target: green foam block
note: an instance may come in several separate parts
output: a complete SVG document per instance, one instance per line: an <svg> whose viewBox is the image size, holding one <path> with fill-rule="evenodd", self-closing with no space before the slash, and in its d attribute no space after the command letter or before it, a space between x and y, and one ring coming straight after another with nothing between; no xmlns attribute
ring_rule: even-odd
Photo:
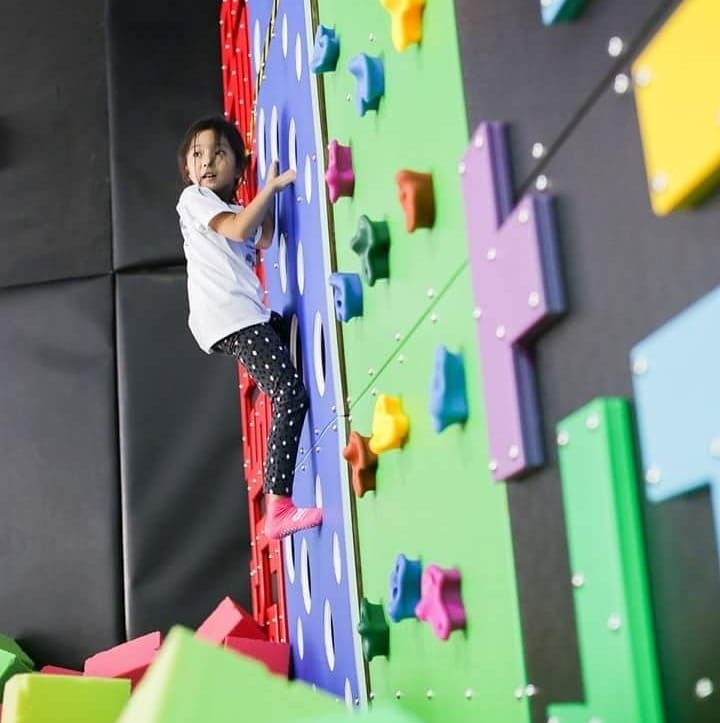
<svg viewBox="0 0 720 723"><path fill-rule="evenodd" d="M31 668L25 665L22 661L16 654L0 649L0 699L2 699L4 687L11 678L17 674L26 673L31 672Z"/></svg>
<svg viewBox="0 0 720 723"><path fill-rule="evenodd" d="M14 655L22 665L29 669L34 669L35 666L33 661L15 640L7 636L0 634L0 650L5 651Z"/></svg>
<svg viewBox="0 0 720 723"><path fill-rule="evenodd" d="M118 723L236 723L240 720L261 720L265 723L295 722L343 712L343 705L302 683L290 682L269 673L261 663L243 657L196 638L186 628L176 627L171 630L155 660L138 687Z"/></svg>
<svg viewBox="0 0 720 723"><path fill-rule="evenodd" d="M2 723L115 723L130 697L130 681L73 676L60 676L29 673L14 676L5 687L2 715Z"/></svg>

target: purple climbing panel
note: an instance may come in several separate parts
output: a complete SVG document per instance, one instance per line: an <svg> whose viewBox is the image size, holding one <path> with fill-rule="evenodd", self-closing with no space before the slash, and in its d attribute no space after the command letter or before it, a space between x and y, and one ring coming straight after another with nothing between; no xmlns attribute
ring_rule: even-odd
<svg viewBox="0 0 720 723"><path fill-rule="evenodd" d="M490 450L490 469L495 480L514 478L543 463L544 458L533 362L527 348L543 327L565 310L551 198L540 195L525 195L514 208L508 149L504 124L484 123L477 128L461 164L461 169L477 322L477 336L482 368Z"/></svg>
<svg viewBox="0 0 720 723"><path fill-rule="evenodd" d="M256 121L259 184L264 184L269 164L277 158L281 171L291 167L297 169L296 183L278 196L276 234L272 248L264 253L270 306L291 321L291 349L299 358L310 399L309 419L303 427L293 498L298 505L321 503L325 517L321 528L297 535L285 544L285 569L288 623L295 676L349 701L364 698L365 685L358 672L363 670L358 638L354 631L358 615L355 570L347 561L353 560L349 507L348 486L341 484L342 461L333 419L343 414L339 369L332 298L327 280L331 272L327 242L322 140L314 114L315 80L308 65L313 51L312 36L308 37L307 2L281 3L271 34L267 33L273 2L269 0L252 0L248 3L252 53L255 69L262 62L266 38L270 38L257 102ZM335 443L321 453L320 439L327 430Z"/></svg>

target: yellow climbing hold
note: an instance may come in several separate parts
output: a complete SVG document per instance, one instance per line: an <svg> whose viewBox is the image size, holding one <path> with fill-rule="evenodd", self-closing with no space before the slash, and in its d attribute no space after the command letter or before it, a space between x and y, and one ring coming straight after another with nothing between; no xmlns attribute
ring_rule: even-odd
<svg viewBox="0 0 720 723"><path fill-rule="evenodd" d="M369 446L372 452L376 454L393 449L401 447L405 440L409 426L409 421L403 410L401 399L384 394L380 394L378 398L375 407L372 424L372 436L369 442Z"/></svg>
<svg viewBox="0 0 720 723"><path fill-rule="evenodd" d="M632 67L638 116L653 212L661 216L697 201L711 189L720 175L720 96L718 82L720 75L720 43L717 38L720 25L720 3L716 0L684 0L637 58Z"/></svg>
<svg viewBox="0 0 720 723"><path fill-rule="evenodd" d="M381 4L391 15L393 44L398 52L403 52L410 44L419 43L422 37L422 16L426 0L380 0Z"/></svg>

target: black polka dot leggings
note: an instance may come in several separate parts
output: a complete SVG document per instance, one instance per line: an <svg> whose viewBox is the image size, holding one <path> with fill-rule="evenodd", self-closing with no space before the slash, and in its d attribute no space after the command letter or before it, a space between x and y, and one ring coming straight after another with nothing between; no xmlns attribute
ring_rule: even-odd
<svg viewBox="0 0 720 723"><path fill-rule="evenodd" d="M268 439L263 491L280 495L291 495L300 433L309 404L306 389L290 358L288 349L280 335L284 322L279 314L273 312L269 322L248 327L230 335L215 344L213 350L233 356L242 364L263 393L267 395L271 402L272 421Z"/></svg>

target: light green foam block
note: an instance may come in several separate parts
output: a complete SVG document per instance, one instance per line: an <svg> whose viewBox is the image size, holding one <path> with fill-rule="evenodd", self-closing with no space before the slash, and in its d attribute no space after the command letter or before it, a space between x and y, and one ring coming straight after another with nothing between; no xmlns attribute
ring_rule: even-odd
<svg viewBox="0 0 720 723"><path fill-rule="evenodd" d="M347 374L347 394L355 401L372 382L368 369L378 373L464 263L468 255L458 163L468 144L468 131L453 1L433 0L426 5L423 16L423 37L421 46L413 45L403 53L396 52L391 40L391 17L378 0L362 2L343 0L318 0L319 22L335 28L340 42L340 55L336 71L322 75L329 138L351 146L356 183L353 198L341 197L333 207L333 215L337 268L343 272L360 272L362 262L349 246L361 214L388 222L390 237L390 280L378 280L372 288L363 282L363 315L342 326ZM436 211L435 227L407 233L404 213L399 202L395 176L401 168L432 173ZM346 68L351 58L362 52L382 57L385 71L385 91L378 112L371 111L361 118L355 109L355 80Z"/></svg>
<svg viewBox="0 0 720 723"><path fill-rule="evenodd" d="M128 701L130 694L130 681L74 676L46 675L32 673L16 675L7 683L3 700L2 723L115 723Z"/></svg>
<svg viewBox="0 0 720 723"><path fill-rule="evenodd" d="M240 720L256 720L265 723L285 723L342 712L342 704L302 683L290 682L269 673L262 664L198 639L189 631L179 626L171 630L155 660L138 687L118 723L236 723Z"/></svg>
<svg viewBox="0 0 720 723"><path fill-rule="evenodd" d="M0 650L5 651L14 655L15 655L19 662L27 668L34 669L35 666L33 661L30 657L15 640L7 636L0 634Z"/></svg>
<svg viewBox="0 0 720 723"><path fill-rule="evenodd" d="M32 668L26 665L15 653L0 649L0 700L2 697L4 688L9 680L14 676L18 674L27 673L31 672Z"/></svg>
<svg viewBox="0 0 720 723"><path fill-rule="evenodd" d="M593 401L558 424L559 458L567 532L573 576L574 596L585 698L584 703L565 703L550 705L548 720L554 723L586 723L591 720L606 723L660 723L663 719L660 697L644 554L634 447L628 403L621 399L604 398Z"/></svg>
<svg viewBox="0 0 720 723"><path fill-rule="evenodd" d="M377 392L400 397L411 427L404 448L380 454L376 490L356 501L363 594L374 603L388 604L389 580L398 552L427 564L459 568L462 574L462 596L468 619L467 631L454 631L446 643L436 639L429 625L413 619L390 624L390 658L375 657L369 664L371 688L376 702L404 708L428 723L455 721L491 721L495 723L526 723L530 720L527 697L516 698L515 691L527 686L506 486L490 479L480 372L472 313L470 271L464 270L401 347L397 357L373 382ZM441 343L464 358L470 414L466 426L454 425L436 435L428 407L436 349ZM376 397L369 393L360 398L352 412L352 428L369 435Z"/></svg>

